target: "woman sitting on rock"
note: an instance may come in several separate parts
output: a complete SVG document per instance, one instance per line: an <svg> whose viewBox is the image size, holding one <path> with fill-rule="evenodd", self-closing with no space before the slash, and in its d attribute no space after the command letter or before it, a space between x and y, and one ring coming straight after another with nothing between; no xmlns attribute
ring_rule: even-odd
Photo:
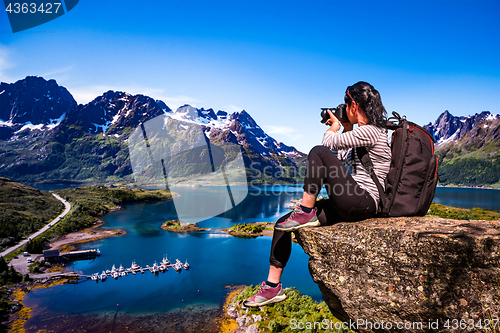
<svg viewBox="0 0 500 333"><path fill-rule="evenodd" d="M382 185L389 170L391 158L391 152L385 127L386 121L386 111L382 103L379 92L371 85L365 82L359 82L347 88L344 99L349 122L342 122L343 132L339 133L341 123L332 112L328 111L330 118L325 123L331 127L324 134L322 145L313 148L308 156L302 201L293 211L280 218L275 225L271 248L269 273L267 281L262 283L260 290L250 299L243 302L246 307L256 307L286 300L280 281L283 270L291 254L291 232L300 228L334 224L338 222L352 222L374 217L377 212L379 203L379 192L369 173L364 167L356 153L356 147L365 147L374 165L374 171ZM330 199L315 201L324 184ZM357 128L353 129L353 124L358 124Z"/></svg>

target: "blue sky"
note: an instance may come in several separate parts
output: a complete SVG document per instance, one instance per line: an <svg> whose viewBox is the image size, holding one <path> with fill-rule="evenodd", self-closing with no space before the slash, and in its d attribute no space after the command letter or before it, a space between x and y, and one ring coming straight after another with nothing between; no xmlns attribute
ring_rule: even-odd
<svg viewBox="0 0 500 333"><path fill-rule="evenodd" d="M86 103L109 89L143 94L165 101L172 109L184 104L232 112L246 109L264 130L275 138L304 152L320 142L326 127L320 123L320 108L335 106L342 102L346 87L361 80L370 82L377 88L388 111L396 110L417 123L426 124L448 109L453 115L468 115L485 110L500 114L499 14L500 1L410 1L317 1L240 0L212 1L171 0L153 1L81 0L73 10L50 22L22 32L12 33L6 13L0 11L0 82L14 82L29 75L36 75L55 80L68 89L79 103Z"/></svg>

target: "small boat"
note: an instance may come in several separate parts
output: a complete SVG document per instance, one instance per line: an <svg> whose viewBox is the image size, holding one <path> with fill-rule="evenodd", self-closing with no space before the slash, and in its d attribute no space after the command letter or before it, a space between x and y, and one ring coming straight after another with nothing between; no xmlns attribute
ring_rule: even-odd
<svg viewBox="0 0 500 333"><path fill-rule="evenodd" d="M188 261L187 263L187 259L186 261L183 265L183 268L186 270L190 269L188 268L190 267Z"/></svg>
<svg viewBox="0 0 500 333"><path fill-rule="evenodd" d="M124 268L121 264L119 268L118 267L118 272L123 272L124 270Z"/></svg>
<svg viewBox="0 0 500 333"><path fill-rule="evenodd" d="M153 273L158 273L159 271L159 267L156 262L153 264Z"/></svg>
<svg viewBox="0 0 500 333"><path fill-rule="evenodd" d="M122 277L126 276L126 272L122 271L118 273L120 277Z"/></svg>
<svg viewBox="0 0 500 333"><path fill-rule="evenodd" d="M96 281L98 281L98 273L93 274L91 276L91 280Z"/></svg>
<svg viewBox="0 0 500 333"><path fill-rule="evenodd" d="M138 265L137 265L135 261L133 261L131 267L132 270L139 270L141 267Z"/></svg>
<svg viewBox="0 0 500 333"><path fill-rule="evenodd" d="M165 256L162 261L162 263L166 266L170 265L172 263L168 260L167 256Z"/></svg>
<svg viewBox="0 0 500 333"><path fill-rule="evenodd" d="M113 271L115 272L112 272L111 276L115 279L118 279L119 275L117 271Z"/></svg>
<svg viewBox="0 0 500 333"><path fill-rule="evenodd" d="M116 268L115 265L113 265L111 270L110 273L116 272Z"/></svg>
<svg viewBox="0 0 500 333"><path fill-rule="evenodd" d="M101 281L105 281L107 277L106 273L103 271L103 272L100 276Z"/></svg>
<svg viewBox="0 0 500 333"><path fill-rule="evenodd" d="M172 266L174 269L175 270L178 272L182 269L182 263L177 259L176 258L176 263Z"/></svg>
<svg viewBox="0 0 500 333"><path fill-rule="evenodd" d="M183 266L182 262L178 259L176 259L175 267L176 265L179 269L180 271L183 267Z"/></svg>
<svg viewBox="0 0 500 333"><path fill-rule="evenodd" d="M100 256L100 250L98 249L96 249L96 255L99 256Z"/></svg>

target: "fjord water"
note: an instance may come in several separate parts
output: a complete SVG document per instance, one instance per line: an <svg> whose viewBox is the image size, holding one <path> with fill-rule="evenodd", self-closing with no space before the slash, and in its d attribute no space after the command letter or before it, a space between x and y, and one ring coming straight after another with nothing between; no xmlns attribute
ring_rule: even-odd
<svg viewBox="0 0 500 333"><path fill-rule="evenodd" d="M286 207L290 200L300 198L302 193L301 185L250 187L248 197L238 206L220 215L198 223L199 227L210 229L205 231L177 233L165 231L159 228L164 221L175 219L190 221L184 216L177 217L173 202L139 203L126 205L123 210L113 212L100 218L106 223L100 228L117 228L125 230L127 234L84 244L87 247L95 247L101 249L101 256L94 260L80 261L69 264L68 268L87 275L120 266L129 267L133 261L142 266L151 265L155 262L159 263L165 254L172 262L177 258L183 262L188 261L191 266L189 270L178 273L172 269L156 276L149 272L122 277L117 280L108 277L107 281L97 283L89 280L74 284L60 285L30 292L25 299L25 305L33 308L32 317L25 326L35 328L49 318L66 317L77 317L83 315L116 312L132 314L146 314L159 313L196 306L203 309L216 309L221 307L224 297L228 292L227 286L256 284L266 279L271 238L266 236L250 239L232 237L220 231L237 223L258 222L273 222L289 211ZM438 188L433 201L447 205L466 208L477 207L500 210L500 191L494 190L458 188ZM293 243L292 254L282 279L284 287L293 286L303 293L320 302L321 296L318 286L311 279L307 265L308 257L299 245ZM188 187L183 194L185 199L178 204L191 205L195 211L220 199L225 188L217 187Z"/></svg>
<svg viewBox="0 0 500 333"><path fill-rule="evenodd" d="M438 187L433 201L448 206L471 209L476 207L491 210L500 211L500 190L493 189L471 188L445 187Z"/></svg>
<svg viewBox="0 0 500 333"><path fill-rule="evenodd" d="M172 201L151 203L138 203L126 205L123 210L112 212L100 218L106 223L100 228L117 228L125 230L127 234L84 244L87 247L100 248L101 256L94 260L72 262L67 267L71 270L79 271L87 275L120 266L127 267L134 261L143 267L159 263L166 254L172 263L177 258L183 262L188 261L191 268L177 273L173 269L155 276L148 271L143 274L129 275L115 280L109 277L105 282L84 281L77 284L58 285L50 288L33 290L26 298L25 306L35 306L27 326L43 321L46 316L53 318L59 314L67 316L91 313L116 311L118 303L120 313L159 313L198 304L204 308L220 308L228 291L227 286L258 284L267 278L271 238L267 236L249 239L230 236L220 231L237 223L258 222L274 222L289 211L286 207L290 200L301 197L302 188L298 186L275 186L249 189L249 194L241 204L225 213L198 223L198 227L210 229L205 231L177 233L164 231L160 227L163 222L173 219L190 220L177 215ZM321 296L318 286L313 282L308 270L308 257L299 245L294 244L291 257L282 280L284 287L292 286L319 301ZM187 199L182 204L191 204L194 210L218 198L227 189L220 187L194 187L186 189L183 195Z"/></svg>

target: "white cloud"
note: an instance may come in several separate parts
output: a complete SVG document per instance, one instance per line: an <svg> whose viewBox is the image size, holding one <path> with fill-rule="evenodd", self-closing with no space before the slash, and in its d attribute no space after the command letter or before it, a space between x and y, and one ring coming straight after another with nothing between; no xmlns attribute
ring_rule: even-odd
<svg viewBox="0 0 500 333"><path fill-rule="evenodd" d="M71 69L75 66L66 66L68 67L59 68L43 73L38 76L40 76L47 80L54 78L55 78L57 82L62 81L67 81L69 78L69 73Z"/></svg>
<svg viewBox="0 0 500 333"><path fill-rule="evenodd" d="M269 129L266 131L270 134L283 134L289 136L295 131L295 130L289 127L282 126L278 126L268 125L270 126L265 126Z"/></svg>
<svg viewBox="0 0 500 333"><path fill-rule="evenodd" d="M230 112L238 112L243 110L244 108L239 107L234 105L228 105L224 107L224 110Z"/></svg>
<svg viewBox="0 0 500 333"><path fill-rule="evenodd" d="M271 134L272 135L279 141L278 137L286 137L288 141L289 140L294 141L299 140L304 138L304 135L302 134L297 130L296 129L284 126L279 126L269 125L264 127L267 134Z"/></svg>
<svg viewBox="0 0 500 333"><path fill-rule="evenodd" d="M188 104L194 107L197 107L196 103L200 103L201 101L191 97L187 96L179 95L180 96L166 97L168 96L160 97L153 97L156 99L162 100L168 106L173 110L176 110L177 108L186 104Z"/></svg>
<svg viewBox="0 0 500 333"><path fill-rule="evenodd" d="M108 86L96 86L82 87L74 88L69 86L65 86L68 90L73 96L77 103L81 104L85 104L91 101L105 92L109 90L115 90Z"/></svg>
<svg viewBox="0 0 500 333"><path fill-rule="evenodd" d="M14 63L10 61L8 52L6 48L0 45L0 81L2 82L11 83L15 81L17 81L8 77L7 73L6 75L6 70L15 67Z"/></svg>

